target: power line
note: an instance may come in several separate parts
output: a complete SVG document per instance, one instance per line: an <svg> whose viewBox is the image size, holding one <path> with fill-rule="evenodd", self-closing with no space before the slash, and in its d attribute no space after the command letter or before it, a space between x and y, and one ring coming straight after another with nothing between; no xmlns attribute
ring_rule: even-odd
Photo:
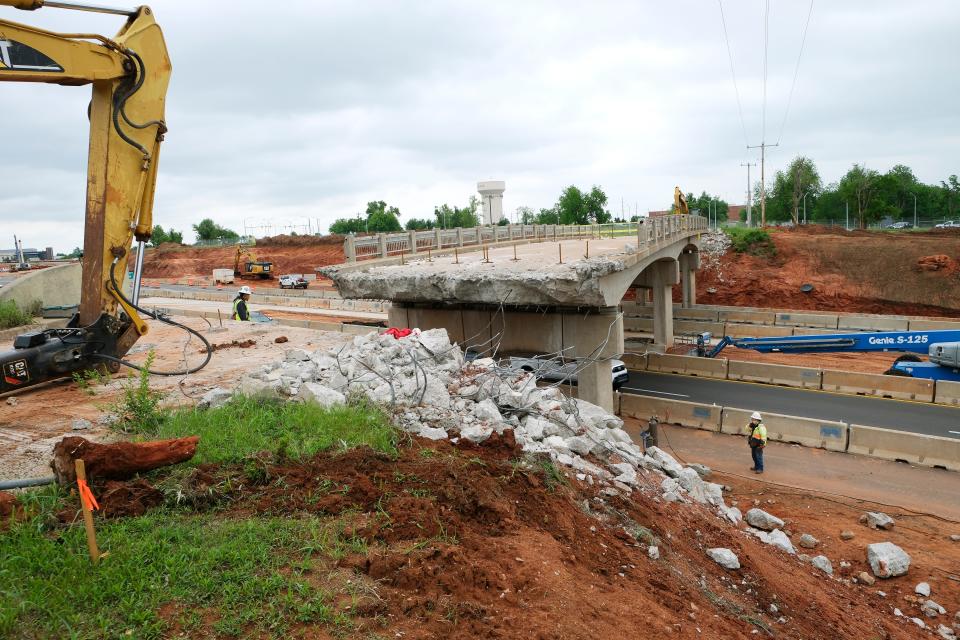
<svg viewBox="0 0 960 640"><path fill-rule="evenodd" d="M766 0L765 4L764 19L764 52L763 75L763 95L762 118L762 132L761 141L765 141L766 110L767 102L767 87L768 65L769 22L769 15L770 1Z"/></svg>
<svg viewBox="0 0 960 640"><path fill-rule="evenodd" d="M726 45L733 83L735 90L739 115L743 132L745 144L749 144L746 130L741 101L737 84L732 55L728 33L723 10L722 0L718 0L720 11L722 24Z"/></svg>
<svg viewBox="0 0 960 640"><path fill-rule="evenodd" d="M805 42L812 14L813 0L811 0L801 42L801 46L799 52L794 75L789 95L786 109L782 123L780 133L778 137L778 143L780 143L790 109L791 104L798 75L799 68L802 56L804 50Z"/></svg>

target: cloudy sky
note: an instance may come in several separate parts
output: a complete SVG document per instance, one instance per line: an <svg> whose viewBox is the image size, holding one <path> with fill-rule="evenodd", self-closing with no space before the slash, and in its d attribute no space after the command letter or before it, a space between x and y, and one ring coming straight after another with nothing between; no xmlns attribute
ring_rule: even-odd
<svg viewBox="0 0 960 640"><path fill-rule="evenodd" d="M602 185L614 214L663 208L671 202L673 187L717 193L732 203L743 202L747 176L741 163L759 158L745 144L781 143L768 154L768 174L800 153L814 158L826 182L835 180L855 161L882 171L897 163L909 164L923 181L934 182L959 171L960 79L956 70L960 7L955 0L912 2L872 0L815 1L789 116L784 120L809 5L808 0L770 0L766 126L763 119L764 0L723 0L743 114L741 125L717 0L618 2L297 1L282 2L156 0L151 4L165 33L174 68L167 106L168 133L162 155L154 220L192 235L189 225L206 216L241 232L263 225L327 227L334 219L364 210L366 201L380 198L400 208L403 220L430 215L435 204L465 204L480 179L505 179L504 209L551 206L565 185ZM89 89L4 82L0 87L0 246L11 245L14 232L29 246L49 246L63 252L82 244ZM0 18L61 31L115 33L120 18L52 9L29 13L0 7Z"/></svg>

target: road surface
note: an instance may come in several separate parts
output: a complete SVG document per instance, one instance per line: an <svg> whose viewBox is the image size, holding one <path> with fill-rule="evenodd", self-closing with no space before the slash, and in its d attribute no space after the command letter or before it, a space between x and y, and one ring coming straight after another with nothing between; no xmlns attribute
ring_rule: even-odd
<svg viewBox="0 0 960 640"><path fill-rule="evenodd" d="M925 403L788 388L779 386L638 371L631 371L628 382L621 388L621 392L678 400L733 407L737 408L834 421L954 438L960 438L960 408L956 408Z"/></svg>

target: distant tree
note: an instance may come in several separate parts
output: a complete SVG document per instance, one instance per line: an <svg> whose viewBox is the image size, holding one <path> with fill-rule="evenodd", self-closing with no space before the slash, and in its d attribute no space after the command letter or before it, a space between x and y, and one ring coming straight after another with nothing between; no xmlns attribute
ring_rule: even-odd
<svg viewBox="0 0 960 640"><path fill-rule="evenodd" d="M366 232L366 218L340 218L330 225L329 230L331 234L337 234L344 235L362 233Z"/></svg>
<svg viewBox="0 0 960 640"><path fill-rule="evenodd" d="M943 192L946 205L946 216L952 218L960 205L960 181L958 181L958 176L955 174L950 176L946 182L941 181L941 188Z"/></svg>
<svg viewBox="0 0 960 640"><path fill-rule="evenodd" d="M720 198L703 191L700 196L694 197L692 192L687 195L687 203L691 213L696 212L705 217L712 217L715 210L718 220L726 221L729 208L728 203Z"/></svg>
<svg viewBox="0 0 960 640"><path fill-rule="evenodd" d="M839 182L838 191L843 198L853 203L859 228L864 228L867 222L878 220L885 215L889 215L893 207L876 197L879 178L878 172L856 163Z"/></svg>
<svg viewBox="0 0 960 640"><path fill-rule="evenodd" d="M497 226L507 226L511 223L510 222L507 218L502 218L497 222Z"/></svg>
<svg viewBox="0 0 960 640"><path fill-rule="evenodd" d="M605 209L607 202L607 196L599 186L594 185L589 192L584 192L574 185L569 185L561 194L555 207L558 213L560 224L578 224L582 225L594 223L608 223L613 216Z"/></svg>
<svg viewBox="0 0 960 640"><path fill-rule="evenodd" d="M176 231L171 227L169 231L164 230L161 225L156 225L153 229L151 236L150 243L152 246L156 247L164 243L171 243L182 244L183 240L182 233Z"/></svg>
<svg viewBox="0 0 960 640"><path fill-rule="evenodd" d="M198 224L192 225L198 240L202 241L217 240L238 240L240 235L229 229L219 226L211 219L208 218L203 220Z"/></svg>
<svg viewBox="0 0 960 640"><path fill-rule="evenodd" d="M432 229L436 226L434 220L424 219L412 218L406 222L405 228L408 230L425 230Z"/></svg>
<svg viewBox="0 0 960 640"><path fill-rule="evenodd" d="M481 225L477 211L480 202L472 197L465 208L455 207L451 207L447 203L434 208L435 225L444 228L462 228L475 227Z"/></svg>
<svg viewBox="0 0 960 640"><path fill-rule="evenodd" d="M521 206L516 209L516 217L520 224L528 225L534 223L536 215L533 209L527 206Z"/></svg>
<svg viewBox="0 0 960 640"><path fill-rule="evenodd" d="M560 224L560 216L556 206L552 208L541 208L535 219L535 224L546 225L553 225Z"/></svg>
<svg viewBox="0 0 960 640"><path fill-rule="evenodd" d="M66 259L75 259L82 258L83 254L83 250L79 247L75 247L73 251L65 256Z"/></svg>
<svg viewBox="0 0 960 640"><path fill-rule="evenodd" d="M399 221L400 211L395 207L389 206L383 201L370 201L367 205L364 217L350 218L341 218L334 221L330 226L330 233L344 235L354 233L377 233L402 231L403 229Z"/></svg>

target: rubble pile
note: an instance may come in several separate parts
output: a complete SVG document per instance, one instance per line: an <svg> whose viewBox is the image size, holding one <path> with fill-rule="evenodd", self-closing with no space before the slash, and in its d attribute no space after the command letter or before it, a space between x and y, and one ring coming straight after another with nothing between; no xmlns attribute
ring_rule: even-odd
<svg viewBox="0 0 960 640"><path fill-rule="evenodd" d="M656 490L665 501L700 503L716 510L717 515L735 524L743 518L739 510L725 505L721 485L702 480L700 468L682 466L667 453L653 446L644 452L623 429L622 420L583 400L566 397L554 386L538 387L533 373L506 369L489 358L466 362L459 346L451 343L444 329L434 329L399 338L373 333L357 336L341 348L308 352L299 348L286 351L283 361L264 365L245 376L235 390L212 389L200 403L205 407L221 405L233 394L316 402L326 406L345 403L351 396L360 395L391 410L397 427L428 439L468 440L477 444L508 430L526 453L547 455L556 463L572 469L580 481L600 485L602 492L627 495L641 486Z"/></svg>
<svg viewBox="0 0 960 640"><path fill-rule="evenodd" d="M723 272L722 258L727 252L731 244L730 237L722 231L713 231L702 234L700 251L701 261L701 269L715 273L718 282L723 283L727 281Z"/></svg>

